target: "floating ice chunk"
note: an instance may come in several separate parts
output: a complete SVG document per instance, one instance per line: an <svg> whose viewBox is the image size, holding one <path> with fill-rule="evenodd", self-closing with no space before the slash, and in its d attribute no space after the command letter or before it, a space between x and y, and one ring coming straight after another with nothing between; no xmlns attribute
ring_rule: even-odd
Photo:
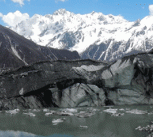
<svg viewBox="0 0 153 137"><path fill-rule="evenodd" d="M56 114L63 116L73 116L73 113L67 112L59 112Z"/></svg>
<svg viewBox="0 0 153 137"><path fill-rule="evenodd" d="M136 129L135 127L135 130L144 131L152 132L153 130L153 125L148 125L145 127L138 126ZM152 137L151 135L150 137Z"/></svg>
<svg viewBox="0 0 153 137"><path fill-rule="evenodd" d="M43 109L43 112L48 112L49 110L50 109L45 109L47 108Z"/></svg>
<svg viewBox="0 0 153 137"><path fill-rule="evenodd" d="M111 113L112 114L117 113L117 109L113 109L109 108L109 109L104 110L104 112Z"/></svg>
<svg viewBox="0 0 153 137"><path fill-rule="evenodd" d="M114 117L122 116L125 114L123 113L114 113L110 116L116 116Z"/></svg>
<svg viewBox="0 0 153 137"><path fill-rule="evenodd" d="M62 119L53 119L52 121L53 125L58 125L56 124L60 123L64 122L65 118L60 118Z"/></svg>
<svg viewBox="0 0 153 137"><path fill-rule="evenodd" d="M122 108L118 110L123 111L125 110Z"/></svg>
<svg viewBox="0 0 153 137"><path fill-rule="evenodd" d="M149 112L151 113L148 113L148 115L152 115L153 113L153 112Z"/></svg>
<svg viewBox="0 0 153 137"><path fill-rule="evenodd" d="M66 112L70 112L75 113L79 110L71 108L70 108L65 109Z"/></svg>
<svg viewBox="0 0 153 137"><path fill-rule="evenodd" d="M135 128L135 130L138 130L142 128L141 126L137 126L139 127Z"/></svg>
<svg viewBox="0 0 153 137"><path fill-rule="evenodd" d="M100 109L98 109L88 108L89 111L92 112L100 111Z"/></svg>
<svg viewBox="0 0 153 137"><path fill-rule="evenodd" d="M107 108L109 107L110 108L115 106L103 106Z"/></svg>
<svg viewBox="0 0 153 137"><path fill-rule="evenodd" d="M33 113L22 113L29 116L33 117L37 116Z"/></svg>
<svg viewBox="0 0 153 137"><path fill-rule="evenodd" d="M48 116L54 114L52 113L45 113L45 116Z"/></svg>
<svg viewBox="0 0 153 137"><path fill-rule="evenodd" d="M73 116L74 114L70 112L63 111L59 112L53 111L51 111L47 113L46 112L45 116L53 115L66 116Z"/></svg>
<svg viewBox="0 0 153 137"><path fill-rule="evenodd" d="M9 113L13 115L13 114L17 114L20 110L19 109L15 109L13 110L9 110L5 112L8 113Z"/></svg>
<svg viewBox="0 0 153 137"><path fill-rule="evenodd" d="M126 111L131 110L128 108L126 108Z"/></svg>
<svg viewBox="0 0 153 137"><path fill-rule="evenodd" d="M86 113L86 111L80 111L80 113Z"/></svg>
<svg viewBox="0 0 153 137"><path fill-rule="evenodd" d="M81 111L81 112L75 115L76 116L80 118L85 118L93 116L95 113L91 112L87 112Z"/></svg>
<svg viewBox="0 0 153 137"><path fill-rule="evenodd" d="M40 110L38 109L34 109L31 111L36 112L40 112Z"/></svg>
<svg viewBox="0 0 153 137"><path fill-rule="evenodd" d="M135 109L131 110L125 112L127 113L136 114L146 114L148 112L144 111Z"/></svg>
<svg viewBox="0 0 153 137"><path fill-rule="evenodd" d="M45 116L47 116L55 114L55 111L50 112L46 113L45 112Z"/></svg>
<svg viewBox="0 0 153 137"><path fill-rule="evenodd" d="M84 128L87 129L88 127L89 126L84 126L80 125L80 128Z"/></svg>

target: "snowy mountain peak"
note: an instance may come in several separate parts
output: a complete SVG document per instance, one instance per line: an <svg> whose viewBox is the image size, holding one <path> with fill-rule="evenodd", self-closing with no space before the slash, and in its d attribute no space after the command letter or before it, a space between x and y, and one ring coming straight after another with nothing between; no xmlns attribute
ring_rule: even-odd
<svg viewBox="0 0 153 137"><path fill-rule="evenodd" d="M60 9L56 11L52 14L55 15L61 15L70 14L70 12L65 9Z"/></svg>
<svg viewBox="0 0 153 137"><path fill-rule="evenodd" d="M52 14L48 14L43 16L37 14L25 21L19 23L16 27L12 27L13 30L27 38L32 40L40 45L61 49L68 49L72 51L76 50L84 58L90 58L104 60L113 60L121 57L125 55L149 50L153 47L152 42L153 44L153 16L148 16L140 20L133 22L128 21L121 16L122 15L115 16L111 14L105 15L99 12L92 12L88 14L75 14L64 9L59 9Z"/></svg>
<svg viewBox="0 0 153 137"><path fill-rule="evenodd" d="M141 20L141 24L147 26L147 27L151 27L153 24L153 16L151 15L149 16L147 16Z"/></svg>
<svg viewBox="0 0 153 137"><path fill-rule="evenodd" d="M91 14L92 15L96 12L94 11L92 11Z"/></svg>

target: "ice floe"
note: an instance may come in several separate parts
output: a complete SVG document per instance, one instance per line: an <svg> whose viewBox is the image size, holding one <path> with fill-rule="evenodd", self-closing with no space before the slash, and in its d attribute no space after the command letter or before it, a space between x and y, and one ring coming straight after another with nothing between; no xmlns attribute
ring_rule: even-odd
<svg viewBox="0 0 153 137"><path fill-rule="evenodd" d="M131 110L126 111L126 113L137 114L146 114L148 112L144 111L135 109Z"/></svg>
<svg viewBox="0 0 153 137"><path fill-rule="evenodd" d="M123 111L125 110L122 108L118 110Z"/></svg>
<svg viewBox="0 0 153 137"><path fill-rule="evenodd" d="M46 111L48 113L45 113L45 117L46 116L52 115L58 113L56 111L52 110L48 111L50 110Z"/></svg>
<svg viewBox="0 0 153 137"><path fill-rule="evenodd" d="M118 112L116 111L119 109L114 109L110 108L105 110L103 111L105 112L113 114Z"/></svg>
<svg viewBox="0 0 153 137"><path fill-rule="evenodd" d="M44 114L46 115L44 116L48 116L53 115L53 112L49 112Z"/></svg>
<svg viewBox="0 0 153 137"><path fill-rule="evenodd" d="M135 127L135 130L144 131L152 132L153 130L153 125L148 125L145 127L138 126L136 129Z"/></svg>
<svg viewBox="0 0 153 137"><path fill-rule="evenodd" d="M33 109L32 112L40 112L40 109Z"/></svg>
<svg viewBox="0 0 153 137"><path fill-rule="evenodd" d="M81 128L87 129L88 127L89 126L84 126L80 125L80 129Z"/></svg>
<svg viewBox="0 0 153 137"><path fill-rule="evenodd" d="M53 125L56 125L60 123L64 122L65 118L60 118L62 119L53 119L52 121Z"/></svg>
<svg viewBox="0 0 153 137"><path fill-rule="evenodd" d="M123 113L114 113L110 116L116 116L114 117L122 116L125 114Z"/></svg>
<svg viewBox="0 0 153 137"><path fill-rule="evenodd" d="M109 109L103 110L105 112L111 114L111 116L118 117L119 116L123 116L124 114L125 113L120 113L119 114L118 109L114 109L110 108ZM120 111L123 111L125 109L120 109Z"/></svg>
<svg viewBox="0 0 153 137"><path fill-rule="evenodd" d="M64 111L74 113L78 112L78 110L73 108L66 108L68 109L64 109Z"/></svg>
<svg viewBox="0 0 153 137"><path fill-rule="evenodd" d="M29 113L31 112L27 113L22 113L31 117L35 117L36 115L33 113Z"/></svg>
<svg viewBox="0 0 153 137"><path fill-rule="evenodd" d="M53 115L66 116L73 116L74 114L70 112L60 111L51 111L46 113L45 112L45 116Z"/></svg>
<svg viewBox="0 0 153 137"><path fill-rule="evenodd" d="M50 109L45 109L47 108L43 109L43 112L48 112L49 110Z"/></svg>
<svg viewBox="0 0 153 137"><path fill-rule="evenodd" d="M73 116L74 114L70 112L59 112L56 114L63 116Z"/></svg>
<svg viewBox="0 0 153 137"><path fill-rule="evenodd" d="M4 112L14 115L12 114L15 114L19 113L19 111L21 110L17 109L13 109L15 110L10 110Z"/></svg>
<svg viewBox="0 0 153 137"><path fill-rule="evenodd" d="M153 113L153 112L149 112L148 115L152 115Z"/></svg>
<svg viewBox="0 0 153 137"><path fill-rule="evenodd" d="M135 128L135 130L144 131L149 133L150 134L146 137L153 137L153 125L151 124L152 125L148 125L145 127L137 126L139 127ZM153 123L152 120L151 123Z"/></svg>
<svg viewBox="0 0 153 137"><path fill-rule="evenodd" d="M81 112L74 115L80 118L87 118L92 116L96 113L93 112L91 112L79 111Z"/></svg>

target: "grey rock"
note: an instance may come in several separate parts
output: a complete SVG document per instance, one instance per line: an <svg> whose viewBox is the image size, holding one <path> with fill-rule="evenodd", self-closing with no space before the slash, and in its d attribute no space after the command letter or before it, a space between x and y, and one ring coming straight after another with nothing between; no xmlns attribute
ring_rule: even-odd
<svg viewBox="0 0 153 137"><path fill-rule="evenodd" d="M0 108L3 109L26 108L33 108L56 107L78 107L112 105L122 105L145 104L153 104L153 91L152 93L153 85L153 56L152 51L148 53L143 53L125 57L114 62L110 63L104 63L99 61L87 60L63 61L65 60L52 61L48 61L35 63L31 65L22 67L18 69L12 71L8 71L0 75Z"/></svg>

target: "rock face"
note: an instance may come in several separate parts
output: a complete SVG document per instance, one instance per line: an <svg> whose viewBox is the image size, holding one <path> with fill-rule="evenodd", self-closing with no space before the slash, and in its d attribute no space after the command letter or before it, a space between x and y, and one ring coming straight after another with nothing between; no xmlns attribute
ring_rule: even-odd
<svg viewBox="0 0 153 137"><path fill-rule="evenodd" d="M50 60L63 59L71 60L80 58L77 52L71 52L67 50L60 50L47 47L43 47L38 45L31 41L19 35L11 30L0 25L0 70L2 69L11 68L15 68L30 64L35 62L42 61Z"/></svg>
<svg viewBox="0 0 153 137"><path fill-rule="evenodd" d="M65 60L39 62L31 65L22 67L13 71L9 71L1 74L0 77L0 108L2 109L27 108L59 107L73 107L96 106L111 105L115 105L148 104L153 104L153 76L153 56L152 52L148 53L143 53L135 55L125 57L114 62L108 64L106 63L89 60L63 61Z"/></svg>

